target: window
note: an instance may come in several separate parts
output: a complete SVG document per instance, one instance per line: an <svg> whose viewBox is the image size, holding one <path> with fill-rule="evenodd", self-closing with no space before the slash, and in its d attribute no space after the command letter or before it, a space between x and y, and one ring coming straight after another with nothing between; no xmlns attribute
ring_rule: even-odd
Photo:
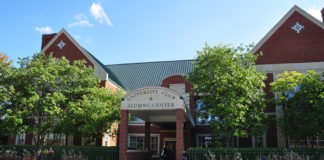
<svg viewBox="0 0 324 160"><path fill-rule="evenodd" d="M49 133L51 134L47 134L45 137L46 146L47 145L65 145L66 137L64 134L57 134Z"/></svg>
<svg viewBox="0 0 324 160"><path fill-rule="evenodd" d="M151 147L152 155L158 155L159 152L158 147L159 149L158 142L158 138L156 135L155 137L151 137L150 143L151 141Z"/></svg>
<svg viewBox="0 0 324 160"><path fill-rule="evenodd" d="M26 134L24 133L17 135L16 138L16 145L24 145L25 143Z"/></svg>
<svg viewBox="0 0 324 160"><path fill-rule="evenodd" d="M261 135L263 136L252 136L252 147L266 147L266 134Z"/></svg>
<svg viewBox="0 0 324 160"><path fill-rule="evenodd" d="M132 135L129 135L128 138L128 149L131 150L136 150L140 151L144 150L144 135L142 134L136 134ZM152 154L153 155L158 156L159 150L159 136L157 135L151 135L150 140L151 145L150 143Z"/></svg>
<svg viewBox="0 0 324 160"><path fill-rule="evenodd" d="M129 143L128 148L132 150L144 150L144 136L129 136Z"/></svg>
<svg viewBox="0 0 324 160"><path fill-rule="evenodd" d="M109 140L110 138L109 133L105 133L104 136L105 142L105 146L109 146Z"/></svg>
<svg viewBox="0 0 324 160"><path fill-rule="evenodd" d="M201 136L203 135L199 136L198 137L198 141L197 146L200 147L211 147L212 145L212 137L208 136L204 135L206 136Z"/></svg>
<svg viewBox="0 0 324 160"><path fill-rule="evenodd" d="M324 148L324 136L320 136L316 137L308 137L305 139L306 138L301 138L295 137L297 138L291 137L288 138L288 143L289 147L294 148L303 148L307 147L314 148Z"/></svg>
<svg viewBox="0 0 324 160"><path fill-rule="evenodd" d="M208 147L225 147L226 142L225 137L221 136L217 136L213 135L213 136L209 134L197 134L196 137L196 146L199 147L203 147L201 148Z"/></svg>

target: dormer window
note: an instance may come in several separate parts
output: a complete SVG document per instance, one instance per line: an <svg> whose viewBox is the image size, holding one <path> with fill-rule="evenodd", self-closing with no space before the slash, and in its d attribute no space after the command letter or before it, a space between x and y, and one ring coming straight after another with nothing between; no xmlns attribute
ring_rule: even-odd
<svg viewBox="0 0 324 160"><path fill-rule="evenodd" d="M296 23L293 27L292 25L292 30L297 31L295 32L300 33L304 28L305 27L298 22L296 22Z"/></svg>

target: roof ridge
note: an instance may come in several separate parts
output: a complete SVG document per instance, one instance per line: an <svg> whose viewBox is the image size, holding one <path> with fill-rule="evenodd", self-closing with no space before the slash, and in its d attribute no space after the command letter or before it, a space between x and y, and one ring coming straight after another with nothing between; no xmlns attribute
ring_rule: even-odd
<svg viewBox="0 0 324 160"><path fill-rule="evenodd" d="M121 65L125 65L140 64L155 63L159 63L170 62L185 61L193 61L197 59L184 59L182 60L173 60L159 61L144 62L137 62L131 63L127 63L113 64L107 64L104 66L108 66Z"/></svg>

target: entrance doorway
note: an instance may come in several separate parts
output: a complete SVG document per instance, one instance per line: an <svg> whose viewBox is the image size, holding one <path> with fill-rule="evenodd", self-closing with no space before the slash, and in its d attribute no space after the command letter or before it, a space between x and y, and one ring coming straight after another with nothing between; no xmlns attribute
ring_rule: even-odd
<svg viewBox="0 0 324 160"><path fill-rule="evenodd" d="M164 141L164 145L168 148L169 152L169 155L168 155L170 158L170 160L174 160L175 159L176 151L176 142L175 138L165 138Z"/></svg>

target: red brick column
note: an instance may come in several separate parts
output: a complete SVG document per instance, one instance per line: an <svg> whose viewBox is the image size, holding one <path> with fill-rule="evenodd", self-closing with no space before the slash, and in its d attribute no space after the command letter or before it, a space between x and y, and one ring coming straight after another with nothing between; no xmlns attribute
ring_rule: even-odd
<svg viewBox="0 0 324 160"><path fill-rule="evenodd" d="M151 150L150 143L150 137L151 123L147 121L145 121L145 130L144 145L144 150L150 151Z"/></svg>
<svg viewBox="0 0 324 160"><path fill-rule="evenodd" d="M126 160L127 158L127 154L128 138L128 110L121 110L121 115L120 128L119 145L119 160Z"/></svg>
<svg viewBox="0 0 324 160"><path fill-rule="evenodd" d="M176 109L176 160L181 160L183 155L184 147L184 110L182 109Z"/></svg>
<svg viewBox="0 0 324 160"><path fill-rule="evenodd" d="M185 131L186 129L185 138L185 150L189 148L191 145L191 125L190 121L186 121L188 122L185 122Z"/></svg>

